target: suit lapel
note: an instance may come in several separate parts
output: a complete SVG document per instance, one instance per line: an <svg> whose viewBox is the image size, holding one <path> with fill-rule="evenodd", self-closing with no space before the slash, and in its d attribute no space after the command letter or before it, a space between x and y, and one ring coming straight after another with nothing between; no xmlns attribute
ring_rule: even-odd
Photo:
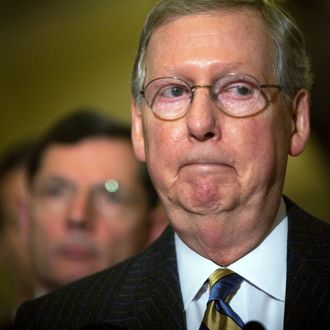
<svg viewBox="0 0 330 330"><path fill-rule="evenodd" d="M174 234L172 229L168 228L159 240L138 257L125 277L125 282L116 296L116 300L106 317L115 325L130 329L185 329L185 318L178 275L174 242Z"/></svg>
<svg viewBox="0 0 330 330"><path fill-rule="evenodd" d="M146 254L144 258L141 262L142 268L149 269L144 280L146 284L143 295L145 299L146 304L137 304L140 306L138 313L145 324L147 329L185 329L185 318L184 314L178 275L173 231L170 227L162 237L155 249Z"/></svg>

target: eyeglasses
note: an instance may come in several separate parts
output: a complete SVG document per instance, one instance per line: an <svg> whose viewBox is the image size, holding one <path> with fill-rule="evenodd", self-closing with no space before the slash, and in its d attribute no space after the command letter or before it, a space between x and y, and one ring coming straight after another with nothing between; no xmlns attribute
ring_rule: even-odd
<svg viewBox="0 0 330 330"><path fill-rule="evenodd" d="M165 77L157 78L147 83L144 89L140 92L143 96L147 104L158 117L167 120L173 120L184 116L193 100L196 88L205 88L209 89L210 96L218 109L230 116L237 117L244 117L253 115L266 108L269 102L263 93L262 88L274 88L282 91L281 85L269 84L260 84L256 78L247 74L241 74L233 73L221 77L215 81L212 85L192 85L180 78L176 77Z"/></svg>
<svg viewBox="0 0 330 330"><path fill-rule="evenodd" d="M136 203L137 197L131 192L116 180L112 179L106 181L102 184L91 187L88 192L86 202L86 209L91 210L106 218L113 218L118 215L124 213L122 212ZM74 183L60 178L53 178L48 181L42 183L37 186L34 191L38 203L37 205L49 214L62 214L68 211L73 204L74 200L77 196L78 188Z"/></svg>

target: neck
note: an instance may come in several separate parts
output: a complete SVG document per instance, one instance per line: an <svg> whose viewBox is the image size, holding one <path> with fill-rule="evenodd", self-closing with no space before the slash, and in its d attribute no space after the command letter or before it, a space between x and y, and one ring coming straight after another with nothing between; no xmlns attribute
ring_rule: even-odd
<svg viewBox="0 0 330 330"><path fill-rule="evenodd" d="M49 293L50 292L55 290L59 288L59 286L54 286L48 285L44 283L39 282L36 286L34 293L35 297L39 297Z"/></svg>
<svg viewBox="0 0 330 330"><path fill-rule="evenodd" d="M189 247L202 256L222 266L227 266L242 257L248 253L261 243L271 230L275 220L279 205L279 202L273 207L266 205L261 208L246 208L216 215L199 215L188 213L179 215L173 214L177 219L183 219L179 222L175 221L171 221L173 226L180 237Z"/></svg>

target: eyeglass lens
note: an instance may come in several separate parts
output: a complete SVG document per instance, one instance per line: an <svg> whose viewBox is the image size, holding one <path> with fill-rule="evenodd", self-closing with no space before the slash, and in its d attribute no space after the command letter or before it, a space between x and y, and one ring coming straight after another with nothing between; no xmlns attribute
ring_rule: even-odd
<svg viewBox="0 0 330 330"><path fill-rule="evenodd" d="M117 211L117 213L121 210L127 208L128 205L133 202L135 198L132 193L118 182L117 180L111 179L102 184L90 187L86 195L86 205L95 212L98 212L107 217L112 217ZM73 204L78 194L78 187L74 184L65 180L57 179L53 179L40 184L36 189L36 196L38 199L40 207L41 207L51 213L62 213L67 211Z"/></svg>
<svg viewBox="0 0 330 330"><path fill-rule="evenodd" d="M168 119L174 119L184 115L193 99L195 91L199 88L208 88L212 99L218 108L222 111L234 117L241 117L253 114L264 108L266 104L266 99L262 96L261 87L270 87L267 85L260 85L257 79L252 76L245 74L231 74L221 77L214 82L212 86L206 85L191 85L182 79L174 77L157 78L148 83L144 91L144 95L146 102L155 114L161 118ZM277 87L275 84L270 86Z"/></svg>

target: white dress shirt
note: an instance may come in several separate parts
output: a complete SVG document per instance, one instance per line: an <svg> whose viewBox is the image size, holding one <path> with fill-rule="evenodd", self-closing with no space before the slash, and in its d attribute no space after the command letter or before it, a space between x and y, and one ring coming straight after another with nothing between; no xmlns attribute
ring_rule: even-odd
<svg viewBox="0 0 330 330"><path fill-rule="evenodd" d="M266 330L278 330L283 329L286 285L287 231L288 233L288 223L285 204L282 199L272 230L266 238L253 251L226 267L243 277L243 281L240 288L229 304L236 313L240 316L244 323L251 321L258 321L264 326ZM187 323L188 330L198 330L203 318L206 307L209 294L209 290L207 280L210 274L221 267L210 260L199 255L191 249L175 233L175 244L177 257L179 277Z"/></svg>

